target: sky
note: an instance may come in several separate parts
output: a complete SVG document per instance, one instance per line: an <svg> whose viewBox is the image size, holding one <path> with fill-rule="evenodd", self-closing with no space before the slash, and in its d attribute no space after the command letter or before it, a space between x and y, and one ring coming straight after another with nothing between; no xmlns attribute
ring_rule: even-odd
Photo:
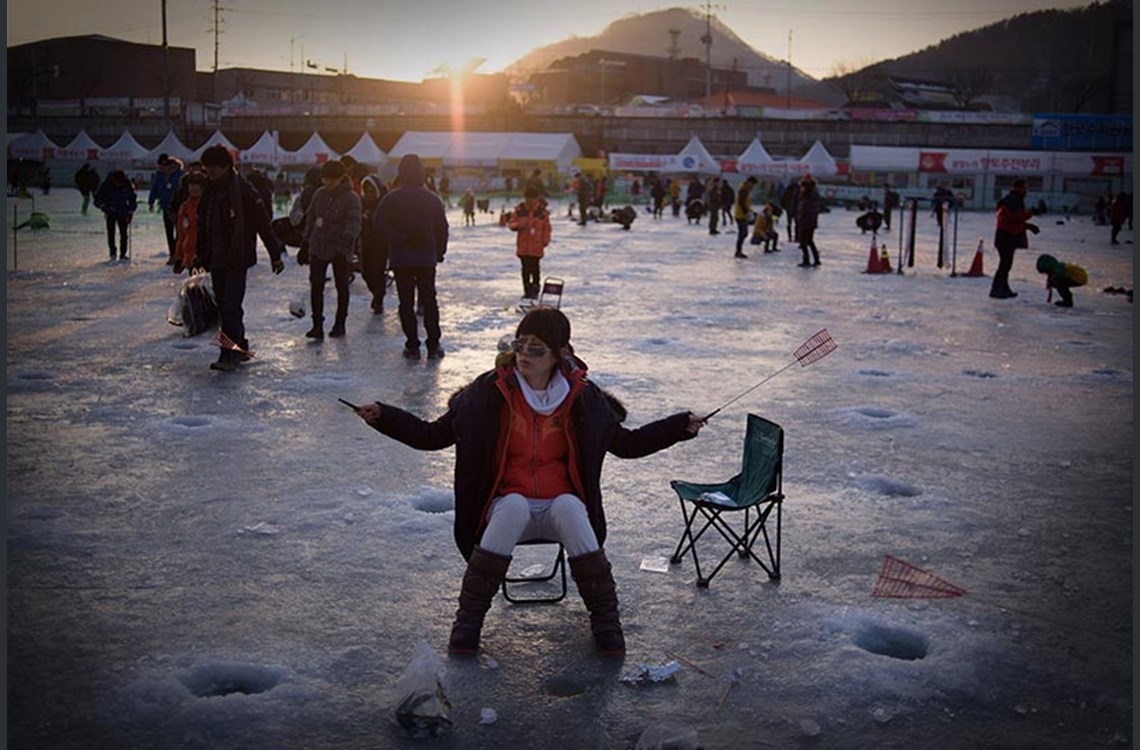
<svg viewBox="0 0 1140 750"><path fill-rule="evenodd" d="M644 0L583 0L572 3L526 0L493 0L459 3L449 0L424 0L408 3L337 0L321 3L296 0L227 0L219 3L218 67L252 67L301 71L304 59L312 60L321 69L345 69L358 76L415 81L428 77L443 63L455 67L477 57L485 60L478 72L496 73L534 48L575 36L591 37L624 16L678 7L679 3ZM953 3L923 0L903 4L893 0L781 0L777 3L753 1L684 6L703 13L706 7L753 48L780 60L788 59L790 33L792 64L812 77L825 78L840 66L850 69L917 51L948 37L1020 14L1044 9L1084 7L1089 3L1066 0L963 0ZM7 4L8 46L53 37L99 33L124 40L158 44L162 41L162 0L11 0ZM196 48L198 70L211 70L214 63L214 1L181 0L167 3L168 44Z"/></svg>
<svg viewBox="0 0 1140 750"><path fill-rule="evenodd" d="M501 198L468 229L454 207L446 262L437 267L445 359L404 361L394 298L375 316L361 278L352 283L346 337L313 343L289 304L308 301L308 269L290 257L277 277L260 248L242 307L256 358L233 373L212 372L212 331L189 338L164 318L181 280L169 271L161 214L140 210L132 223L132 262L108 265L103 222L61 175L33 207L51 217L48 231L20 230L18 249L8 242L6 411L7 730L10 748L153 750L471 750L475 748L633 748L639 734L668 720L691 726L703 747L916 750L973 747L1061 750L1132 747L1133 309L1124 296L1100 291L1133 284L1132 244L1115 245L1089 215L1047 214L1012 266L1013 300L989 299L990 278L954 278L936 263L937 227L927 207L918 213L916 263L903 274L865 275L870 240L841 207L819 217L820 268L798 268L800 253L782 235L778 252L733 259L734 231L716 235L669 212L656 221L639 206L633 227L570 221L563 196L553 197L553 235L540 271L566 280L561 306L591 379L624 403L630 429L685 408L705 413L789 364L793 366L719 412L695 439L640 459L607 458L602 476L608 539L629 653L623 663L594 656L586 612L572 580L566 601L545 607L492 604L483 633L484 659L445 659L454 736L427 745L402 738L393 721L401 677L420 639L444 653L464 567L452 540L454 450L419 452L378 435L335 399L385 402L434 419L457 388L491 367L499 338L516 330L522 286L511 233L497 224ZM785 427L781 581L774 585L750 560L730 560L706 589L697 588L692 559L651 569L674 551L684 523L668 479L719 482L737 473L748 412ZM949 599L881 599L869 595L888 553L968 591ZM1033 260L1042 251L1083 266L1090 277L1070 310L1052 306ZM992 211L959 215L957 271L964 271L979 236L986 237L984 271L994 273ZM641 665L685 659L672 684L635 686L618 681ZM839 348L807 368L795 366L793 350L823 327ZM702 570L730 550L711 532L700 546ZM887 240L893 255L905 223L897 216ZM524 571L536 558L519 549L513 568ZM483 707L498 712L494 725L479 724ZM9 198L24 219L32 201Z"/></svg>

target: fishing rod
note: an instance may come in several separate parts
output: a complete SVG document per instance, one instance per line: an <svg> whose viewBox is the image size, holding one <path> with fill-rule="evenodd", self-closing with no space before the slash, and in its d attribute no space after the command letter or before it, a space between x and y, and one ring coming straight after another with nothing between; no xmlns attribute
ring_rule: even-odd
<svg viewBox="0 0 1140 750"><path fill-rule="evenodd" d="M819 361L838 347L826 329L822 329L810 337L793 352L794 360L779 370L767 376L757 383L728 401L704 417L701 421L706 422L726 407L734 403L797 363L804 367Z"/></svg>

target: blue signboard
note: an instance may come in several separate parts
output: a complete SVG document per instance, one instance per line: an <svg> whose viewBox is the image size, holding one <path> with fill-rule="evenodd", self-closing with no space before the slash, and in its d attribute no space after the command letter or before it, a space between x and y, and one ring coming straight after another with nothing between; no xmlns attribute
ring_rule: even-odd
<svg viewBox="0 0 1140 750"><path fill-rule="evenodd" d="M1034 114L1031 143L1034 148L1054 150L1132 150L1132 115Z"/></svg>

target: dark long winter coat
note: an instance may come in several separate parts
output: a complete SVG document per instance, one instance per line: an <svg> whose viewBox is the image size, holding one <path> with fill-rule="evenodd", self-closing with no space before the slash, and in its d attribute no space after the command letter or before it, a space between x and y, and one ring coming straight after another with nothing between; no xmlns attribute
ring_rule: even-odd
<svg viewBox="0 0 1140 750"><path fill-rule="evenodd" d="M449 229L443 205L438 196L424 187L425 175L421 161L406 154L401 160L398 170L397 187L386 194L373 213L373 225L381 242L387 247L389 266L394 269L401 268L431 267L443 261L447 248Z"/></svg>
<svg viewBox="0 0 1140 750"><path fill-rule="evenodd" d="M259 235L273 260L278 260L283 252L283 247L271 228L269 214L254 188L241 176L230 169L221 180L208 182L199 204L197 257L206 270L213 271L246 269L256 264L256 244Z"/></svg>
<svg viewBox="0 0 1140 750"><path fill-rule="evenodd" d="M508 364L484 373L451 397L447 412L431 423L398 408L383 403L377 430L384 434L419 450L442 450L454 445L456 449L454 476L455 506L454 539L463 557L468 558L483 532L485 510L494 496L499 469L496 459L502 413L509 391L519 388L512 365ZM627 412L618 400L588 380L583 379L584 385L571 407L571 439L583 496L590 522L600 544L604 544L606 528L600 485L602 465L607 452L623 458L636 458L649 455L692 437L687 428L690 418L689 412L681 412L632 430L621 426ZM574 359L572 365L585 370L584 362Z"/></svg>

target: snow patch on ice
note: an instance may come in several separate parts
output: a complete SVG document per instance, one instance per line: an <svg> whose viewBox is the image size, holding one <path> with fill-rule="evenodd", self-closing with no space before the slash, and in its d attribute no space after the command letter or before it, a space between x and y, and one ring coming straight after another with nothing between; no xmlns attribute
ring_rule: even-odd
<svg viewBox="0 0 1140 750"><path fill-rule="evenodd" d="M429 514L439 514L453 511L455 506L454 492L448 490L433 488L422 488L419 494L412 496L408 501L411 506L417 510Z"/></svg>

